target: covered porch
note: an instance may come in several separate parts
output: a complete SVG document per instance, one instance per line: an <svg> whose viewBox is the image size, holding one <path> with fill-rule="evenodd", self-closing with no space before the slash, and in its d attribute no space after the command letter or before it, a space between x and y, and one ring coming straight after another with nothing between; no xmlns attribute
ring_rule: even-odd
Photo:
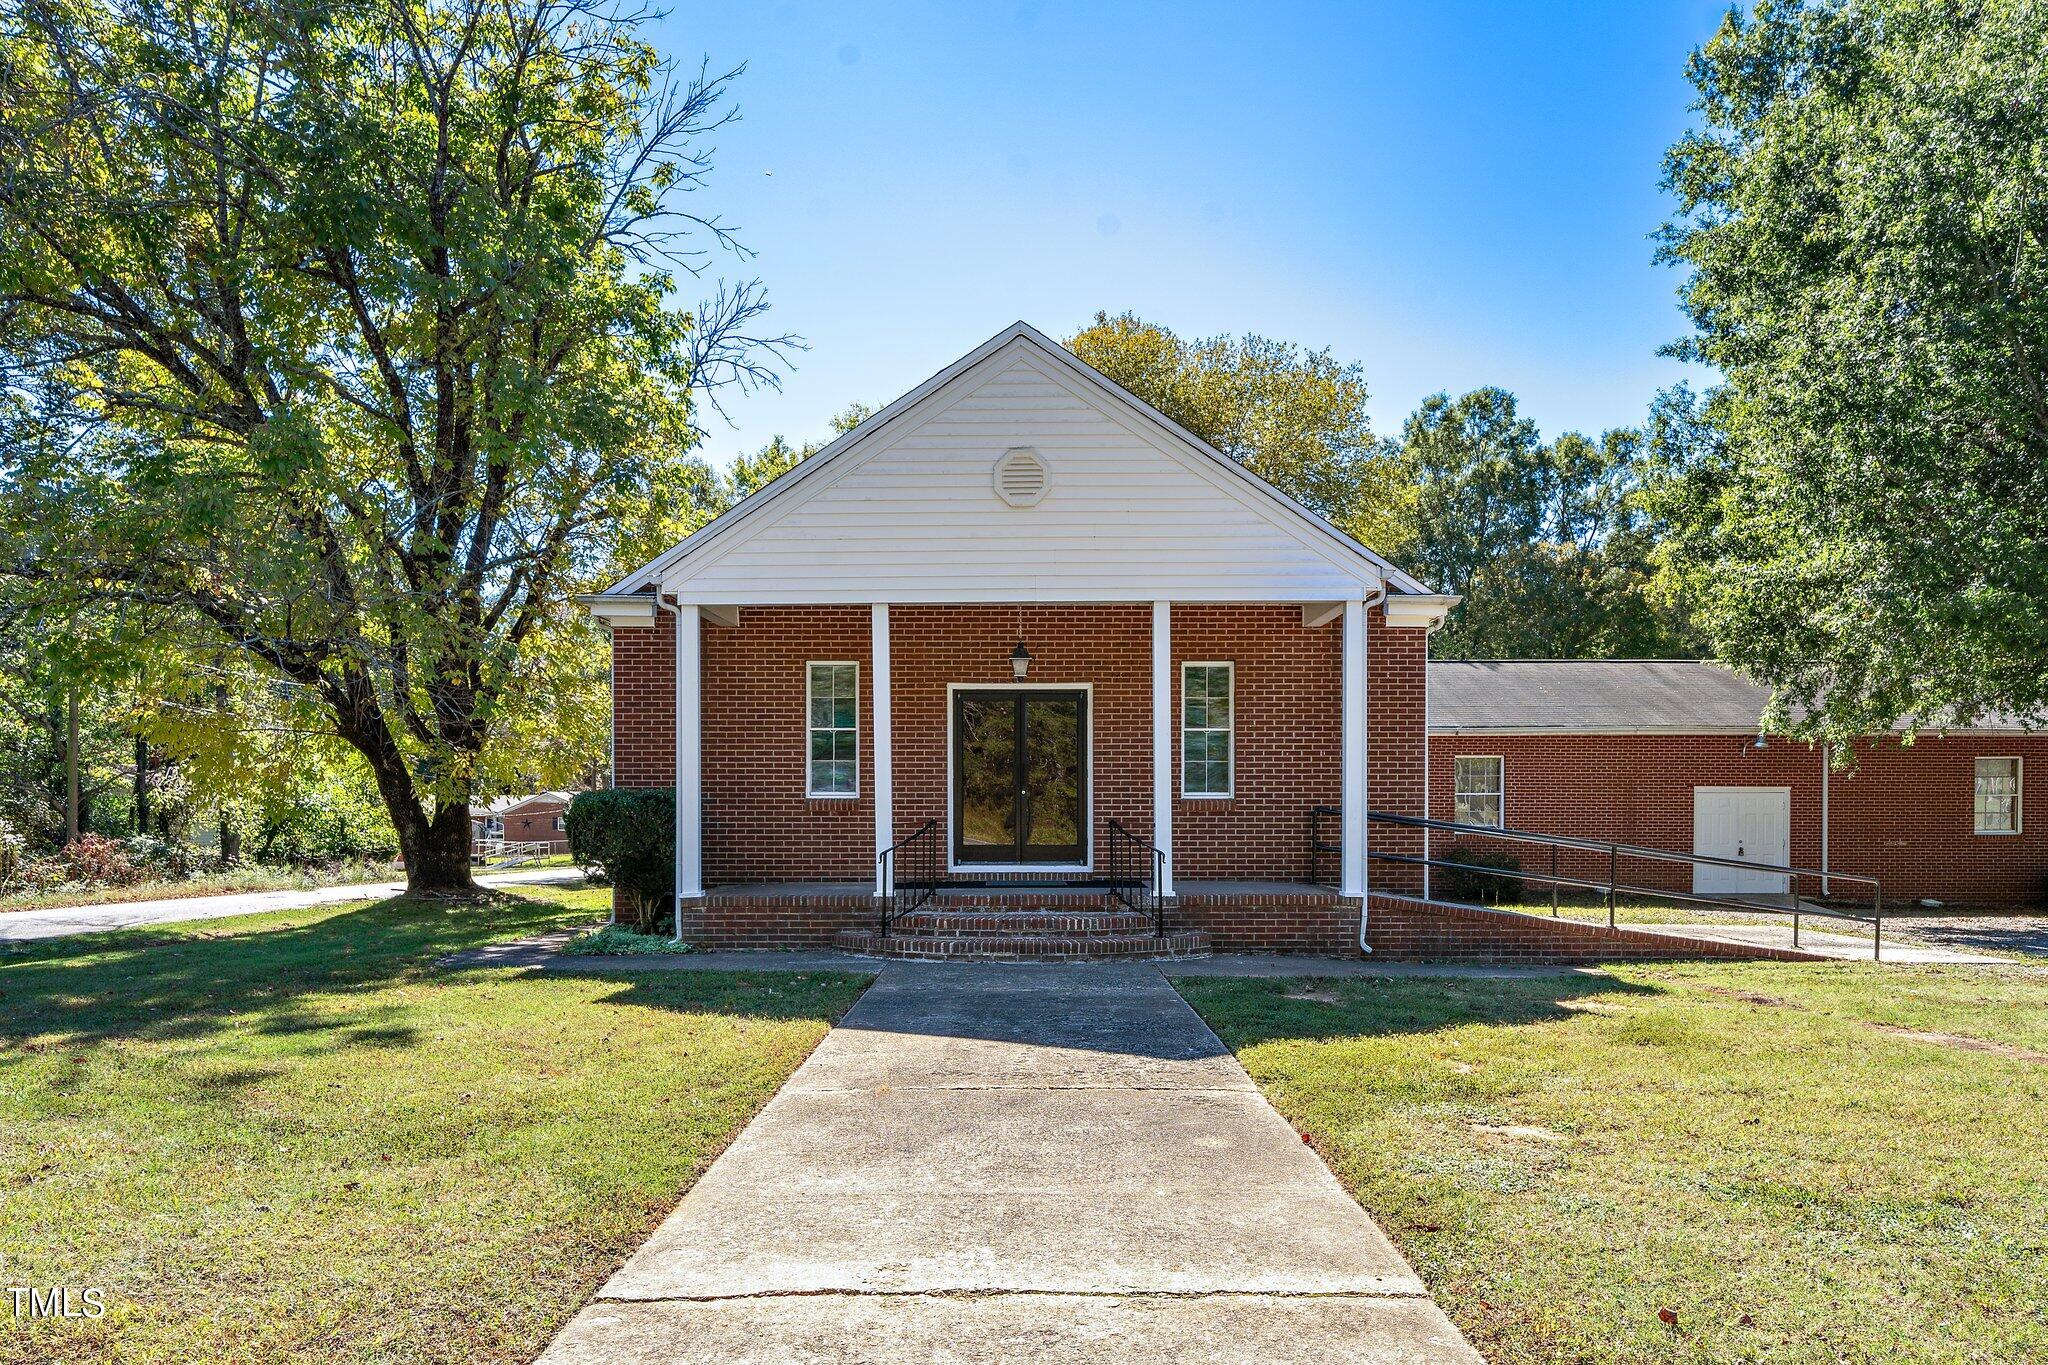
<svg viewBox="0 0 2048 1365"><path fill-rule="evenodd" d="M677 887L686 904L724 888L851 882L855 858L868 896L888 902L904 881L922 887L1131 891L1174 902L1189 882L1330 883L1336 896L1365 894L1373 625L1385 617L1377 602L1358 599L1332 603L838 604L809 608L647 604L673 621ZM760 722L769 708L790 721L785 748ZM847 628L857 610L867 637L856 645Z"/></svg>

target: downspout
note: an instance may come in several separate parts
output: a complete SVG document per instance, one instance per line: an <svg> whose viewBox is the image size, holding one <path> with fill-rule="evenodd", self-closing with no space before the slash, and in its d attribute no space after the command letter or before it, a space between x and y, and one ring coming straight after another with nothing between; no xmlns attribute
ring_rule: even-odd
<svg viewBox="0 0 2048 1365"><path fill-rule="evenodd" d="M1365 751L1358 759L1361 765L1360 788L1365 807L1358 827L1364 832L1365 847L1361 859L1361 889L1358 946L1362 956L1370 956L1372 951L1367 941L1368 912L1370 893L1370 760L1372 749L1370 734L1370 609L1386 600L1384 580L1362 600L1359 627L1363 635L1361 654L1364 660L1363 676L1358 680L1361 688L1360 717L1361 738ZM1427 742L1427 723L1425 718L1425 746ZM1426 752L1425 748L1425 784L1426 780Z"/></svg>
<svg viewBox="0 0 2048 1365"><path fill-rule="evenodd" d="M1820 792L1820 843L1821 895L1826 899L1831 893L1830 880L1827 874L1830 870L1829 852L1830 796L1831 772L1831 745L1824 743L1821 747L1822 770Z"/></svg>

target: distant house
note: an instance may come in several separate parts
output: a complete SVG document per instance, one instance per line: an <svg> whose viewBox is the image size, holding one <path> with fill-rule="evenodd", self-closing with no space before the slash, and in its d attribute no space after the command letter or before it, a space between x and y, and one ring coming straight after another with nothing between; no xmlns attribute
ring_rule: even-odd
<svg viewBox="0 0 2048 1365"><path fill-rule="evenodd" d="M1438 661L1430 663L1430 815L1478 828L1490 825L1878 878L1891 903L1926 897L1961 903L2027 903L2048 899L2048 818L2028 819L2028 795L2048 763L2048 734L2002 717L1904 742L1893 736L1859 742L1852 772L1832 772L1823 747L1759 734L1768 692L1720 664L1684 661ZM1641 884L1711 894L1784 891L1785 877L1707 864L1635 862L1628 875ZM1516 849L1526 869L1548 869L1547 848ZM1432 837L1438 857L1462 836L1438 832Z"/></svg>
<svg viewBox="0 0 2048 1365"><path fill-rule="evenodd" d="M566 853L568 849L565 816L574 793L566 791L548 791L524 796L500 796L483 805L472 808L472 840L546 844L551 853Z"/></svg>

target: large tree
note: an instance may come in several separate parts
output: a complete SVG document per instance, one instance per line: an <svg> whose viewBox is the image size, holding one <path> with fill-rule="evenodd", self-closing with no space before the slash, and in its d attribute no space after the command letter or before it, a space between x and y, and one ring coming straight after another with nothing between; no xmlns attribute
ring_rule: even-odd
<svg viewBox="0 0 2048 1365"><path fill-rule="evenodd" d="M690 455L692 386L761 377L750 329L761 299L746 287L695 313L669 301L678 274L730 239L715 219L682 206L708 170L701 139L720 123L724 78L681 78L637 33L637 13L594 0L23 0L0 32L0 383L19 400L5 411L5 563L20 593L55 606L109 598L150 605L204 651L225 642L302 690L372 771L418 890L467 888L468 804L531 647L571 588L688 524L708 477Z"/></svg>
<svg viewBox="0 0 2048 1365"><path fill-rule="evenodd" d="M1667 411L1669 563L1721 654L1772 685L1802 732L1841 741L1894 726L1939 727L1997 711L2040 716L2048 704L2048 165L2048 6L2018 0L1766 0L1747 19L1733 12L1688 68L1699 93L1699 126L1668 153L1668 179L1683 212L1666 230L1665 253L1686 270L1683 299L1697 332L1679 351L1720 368L1725 388Z"/></svg>
<svg viewBox="0 0 2048 1365"><path fill-rule="evenodd" d="M1410 486L1411 519L1403 563L1434 587L1466 597L1432 647L1439 657L1661 657L1688 651L1692 638L1683 616L1653 595L1649 553L1654 529L1639 507L1641 438L1627 429L1606 432L1598 441L1569 432L1545 444L1534 422L1519 415L1513 394L1487 387L1453 399L1441 393L1425 400L1403 429L1401 471Z"/></svg>
<svg viewBox="0 0 2048 1365"><path fill-rule="evenodd" d="M1328 350L1314 351L1256 335L1187 339L1128 313L1112 316L1104 312L1065 343L1083 361L1368 546L1388 555L1398 551L1405 492L1391 451L1372 434L1367 414L1368 391L1359 365L1337 361Z"/></svg>

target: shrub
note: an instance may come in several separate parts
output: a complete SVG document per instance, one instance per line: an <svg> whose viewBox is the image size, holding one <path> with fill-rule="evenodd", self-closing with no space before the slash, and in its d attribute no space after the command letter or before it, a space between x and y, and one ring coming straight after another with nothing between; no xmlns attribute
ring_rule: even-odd
<svg viewBox="0 0 2048 1365"><path fill-rule="evenodd" d="M8 820L0 816L0 889L12 889L24 876L28 865L27 843L25 839Z"/></svg>
<svg viewBox="0 0 2048 1365"><path fill-rule="evenodd" d="M571 802L565 820L571 855L587 872L596 871L625 893L621 908L639 927L646 927L671 906L674 887L674 828L676 812L672 788L636 789L616 788L578 793Z"/></svg>
<svg viewBox="0 0 2048 1365"><path fill-rule="evenodd" d="M120 842L128 860L138 868L144 876L173 880L184 880L195 871L198 859L195 851L183 844L151 835L131 835Z"/></svg>
<svg viewBox="0 0 2048 1365"><path fill-rule="evenodd" d="M67 881L99 886L127 886L143 880L148 873L147 866L137 863L122 842L97 834L83 834L60 850Z"/></svg>
<svg viewBox="0 0 2048 1365"><path fill-rule="evenodd" d="M608 925L600 929L577 937L562 949L565 954L583 956L624 955L676 955L696 952L694 946L686 942L678 942L658 933L642 933L617 925Z"/></svg>
<svg viewBox="0 0 2048 1365"><path fill-rule="evenodd" d="M1517 878L1455 868L1436 868L1432 874L1432 891L1435 898L1472 904L1496 905L1523 886ZM1448 861L1467 864L1475 868L1489 868L1505 873L1518 873L1523 869L1520 860L1510 854L1455 845L1439 856Z"/></svg>

